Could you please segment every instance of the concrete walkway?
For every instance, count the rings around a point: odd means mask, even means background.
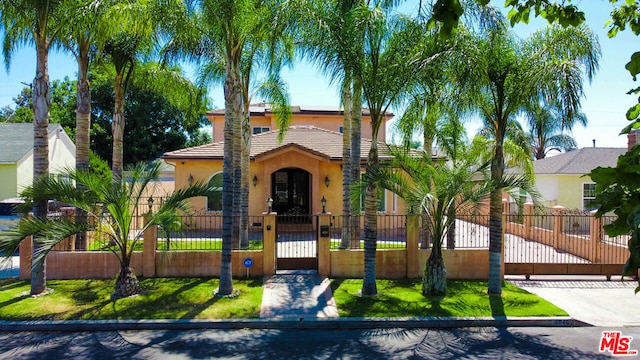
[[[260,316],[262,318],[335,318],[339,317],[336,305],[332,295],[329,278],[319,276],[315,273],[287,272],[280,273],[265,278]]]

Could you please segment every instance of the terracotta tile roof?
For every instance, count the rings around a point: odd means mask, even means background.
[[[586,174],[598,166],[605,167],[612,167],[616,165],[618,157],[626,152],[627,148],[598,148],[588,147],[534,161],[534,170],[535,174],[564,174],[579,175]]]
[[[256,159],[290,147],[294,147],[328,160],[342,160],[342,145],[343,137],[341,133],[310,126],[292,126],[287,131],[282,142],[278,141],[278,131],[271,131],[252,136],[250,158]],[[162,159],[220,159],[224,157],[223,151],[224,145],[223,141],[210,144],[168,152],[163,155]],[[361,139],[361,159],[366,159],[371,146],[371,140]],[[380,141],[378,147],[381,161],[389,157],[384,155],[386,145]]]

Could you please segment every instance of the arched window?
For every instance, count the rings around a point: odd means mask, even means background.
[[[213,195],[207,198],[207,211],[222,211],[222,195],[223,173],[217,173],[211,177],[208,183],[209,186],[214,187],[215,191]]]

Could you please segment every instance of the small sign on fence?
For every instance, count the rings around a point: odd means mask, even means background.
[[[243,264],[247,270],[247,279],[249,276],[249,269],[253,266],[253,262],[252,258],[246,258],[243,260]]]

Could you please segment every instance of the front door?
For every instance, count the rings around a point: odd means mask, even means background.
[[[286,168],[277,171],[272,174],[273,211],[277,212],[280,215],[307,215],[311,213],[310,204],[310,175],[307,171],[297,168]]]

